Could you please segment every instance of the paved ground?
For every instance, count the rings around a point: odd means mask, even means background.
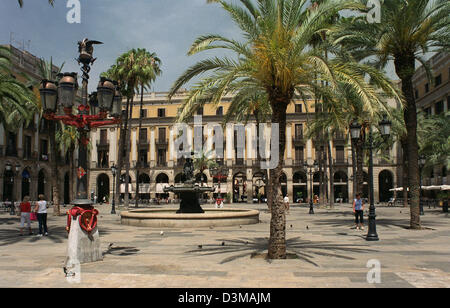
[[[199,287],[235,288],[244,287],[285,287],[289,288],[308,287],[450,287],[450,221],[448,215],[441,213],[439,209],[426,209],[422,224],[429,229],[421,231],[408,230],[409,209],[378,207],[377,212],[377,230],[380,238],[380,242],[367,242],[364,238],[365,232],[353,229],[353,217],[349,205],[340,205],[331,210],[324,208],[316,209],[316,215],[308,215],[308,207],[293,207],[287,217],[287,232],[289,259],[268,262],[261,256],[267,249],[270,216],[263,205],[235,205],[240,207],[261,209],[260,224],[235,227],[192,229],[165,229],[163,236],[160,229],[139,228],[120,225],[120,216],[109,214],[110,210],[107,206],[99,206],[100,214],[99,224],[104,260],[93,264],[86,264],[81,266],[81,284],[68,283],[63,272],[66,250],[65,217],[49,217],[50,236],[41,238],[33,236],[19,236],[17,218],[8,214],[0,214],[0,287]],[[381,265],[381,284],[371,284],[367,283],[368,260],[377,259]],[[37,231],[37,223],[33,223],[34,231]]]

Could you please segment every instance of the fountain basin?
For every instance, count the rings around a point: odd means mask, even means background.
[[[193,228],[210,227],[233,226],[253,224],[259,223],[259,211],[255,210],[237,209],[204,209],[205,213],[185,213],[177,214],[175,209],[140,209],[121,212],[121,224],[140,227],[165,228]]]

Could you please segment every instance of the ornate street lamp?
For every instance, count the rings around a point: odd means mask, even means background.
[[[373,137],[372,128],[370,125],[369,130],[369,135],[368,140],[366,143],[366,147],[369,151],[369,197],[370,201],[369,214],[369,220],[368,233],[366,237],[366,241],[379,241],[378,235],[376,231],[376,217],[374,201],[374,191],[373,160]],[[383,138],[389,138],[392,123],[385,117],[379,124],[380,132]],[[360,139],[362,126],[356,121],[353,121],[350,126],[350,130],[351,138],[355,141]]]
[[[46,80],[41,81],[40,93],[45,119],[52,121],[62,121],[65,125],[74,126],[80,132],[77,177],[77,189],[76,198],[73,202],[74,207],[68,212],[69,216],[67,230],[71,232],[71,218],[80,219],[80,226],[88,235],[89,239],[96,240],[91,234],[95,232],[97,240],[98,234],[96,229],[98,211],[92,206],[92,202],[88,195],[88,155],[87,146],[89,142],[88,132],[93,128],[120,123],[121,97],[116,97],[119,89],[114,82],[105,78],[101,78],[95,95],[88,96],[88,83],[91,66],[96,60],[93,56],[93,44],[103,43],[86,39],[78,43],[79,56],[77,60],[81,66],[82,76],[81,100],[77,114],[72,113],[78,91],[77,73],[65,73],[59,75],[60,79],[58,83]],[[94,246],[99,244],[98,240],[95,245],[90,245],[87,252],[76,252],[80,245],[79,240],[72,244],[69,240],[69,245],[75,245],[74,250],[76,254],[72,259],[78,259],[81,263],[101,259],[101,256],[91,257],[96,254]],[[90,115],[91,106],[98,105],[99,113]],[[64,110],[64,115],[56,115],[57,105],[61,106]],[[107,117],[110,111],[110,118]]]
[[[313,180],[314,172],[317,172],[319,165],[318,167],[318,162],[315,160],[313,163],[311,160],[309,165],[305,160],[304,165],[304,167],[307,173],[309,167],[310,183],[310,190],[309,203],[310,207],[309,214],[314,214],[314,210],[313,199],[314,191]]]

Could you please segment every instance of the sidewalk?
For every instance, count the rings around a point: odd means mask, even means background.
[[[341,204],[332,209],[316,208],[315,215],[309,215],[309,206],[293,206],[287,216],[287,245],[290,259],[284,260],[266,261],[262,255],[267,250],[270,216],[264,204],[238,204],[231,207],[259,209],[261,223],[256,225],[199,229],[149,229],[120,225],[120,215],[110,215],[110,205],[99,205],[99,228],[104,258],[102,262],[81,265],[81,284],[68,283],[63,271],[67,246],[65,229],[66,216],[56,217],[49,215],[49,236],[41,238],[34,236],[18,236],[19,221],[17,217],[0,213],[0,287],[187,287],[191,288],[294,287],[450,287],[450,221],[448,215],[441,213],[440,208],[426,209],[422,221],[427,230],[419,231],[408,230],[410,211],[406,208],[395,208],[379,207],[377,211],[377,230],[380,242],[367,242],[364,237],[367,231],[353,230],[353,215],[349,204]],[[378,260],[381,265],[381,284],[371,284],[367,283],[368,260]],[[37,233],[37,223],[33,223],[33,230]]]

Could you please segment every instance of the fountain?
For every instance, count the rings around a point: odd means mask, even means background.
[[[215,187],[206,187],[195,184],[194,173],[194,168],[192,159],[188,157],[183,167],[183,184],[164,188],[164,192],[171,192],[179,194],[181,201],[179,209],[142,209],[126,211],[121,213],[121,223],[125,225],[137,226],[141,227],[174,228],[213,227],[222,226],[230,226],[252,224],[259,223],[259,211],[255,210],[237,209],[208,209],[204,210],[200,205],[199,198],[202,193],[215,191]]]

